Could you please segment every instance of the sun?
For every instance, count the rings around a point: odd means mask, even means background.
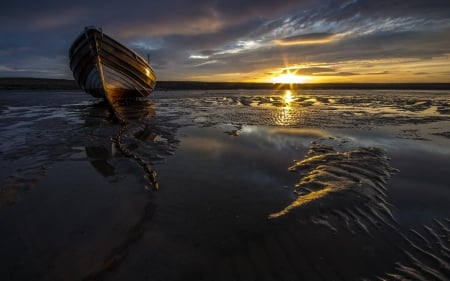
[[[281,84],[300,84],[305,83],[307,79],[305,76],[297,75],[293,73],[286,73],[279,75],[272,78],[272,82],[274,83]]]

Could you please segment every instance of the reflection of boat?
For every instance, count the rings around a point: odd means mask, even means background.
[[[85,147],[85,150],[86,154],[90,160],[91,163],[98,172],[105,177],[112,176],[116,175],[115,168],[115,167],[111,165],[108,161],[112,156],[112,153],[104,146],[101,145],[97,146],[93,146]]]
[[[117,103],[114,108],[116,113],[120,116],[122,120],[130,122],[138,122],[142,121],[149,120],[155,116],[155,112],[153,107],[153,103],[147,100],[127,100],[122,102]]]
[[[156,79],[152,69],[149,64],[139,55],[103,33],[102,30],[94,27],[86,27],[83,33],[78,36],[73,43],[69,51],[70,67],[77,82],[83,90],[95,97],[104,97],[111,105],[123,98],[145,97],[153,91],[156,83]]]
[[[106,105],[108,103],[104,101],[89,106],[88,114],[86,114],[85,127],[88,131],[86,135],[93,136],[93,145],[86,147],[85,150],[86,154],[94,168],[103,176],[108,177],[118,175],[114,162],[117,152],[126,157],[132,159],[144,169],[145,176],[155,189],[158,189],[158,184],[156,180],[156,173],[148,159],[159,159],[160,155],[166,155],[173,149],[168,142],[168,145],[155,144],[159,131],[150,120],[154,117],[154,113],[153,104],[147,100],[133,100],[127,99],[115,103],[113,107],[115,117],[121,117],[120,129],[114,137],[110,136],[111,131],[108,125],[116,126],[116,123],[110,122],[111,112]]]

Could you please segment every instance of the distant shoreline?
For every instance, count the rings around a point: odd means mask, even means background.
[[[450,90],[450,83],[333,83],[311,84],[296,84],[290,85],[286,84],[260,83],[234,82],[207,82],[185,81],[157,81],[156,90],[164,91],[173,90],[263,90],[286,89],[352,89],[395,90]],[[0,90],[79,90],[80,88],[74,80],[62,79],[30,78],[0,78]]]

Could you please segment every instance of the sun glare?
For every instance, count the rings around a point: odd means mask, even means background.
[[[274,83],[283,84],[298,84],[305,83],[307,77],[298,75],[291,73],[286,73],[272,78],[272,82]]]
[[[290,90],[286,90],[285,93],[285,95],[283,97],[284,101],[286,104],[290,104],[291,103],[293,99],[292,98],[292,92]]]

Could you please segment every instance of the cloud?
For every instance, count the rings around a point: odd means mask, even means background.
[[[238,73],[237,80],[253,76],[259,72],[261,76],[288,67],[296,67],[300,75],[323,76],[361,76],[376,72],[383,73],[388,61],[402,63],[412,60],[433,60],[428,67],[415,72],[436,73],[450,63],[444,59],[449,55],[450,35],[450,2],[446,0],[411,0],[407,1],[369,0],[352,0],[346,1],[328,0],[316,1],[308,0],[275,2],[267,0],[196,0],[188,1],[178,0],[156,1],[139,0],[123,2],[102,0],[98,1],[84,0],[64,2],[53,0],[33,1],[18,0],[1,2],[0,7],[0,64],[8,69],[0,68],[0,76],[15,74],[13,70],[27,69],[27,74],[34,76],[53,75],[59,71],[60,75],[67,75],[67,53],[71,43],[87,24],[102,27],[105,32],[145,56],[150,53],[151,62],[159,79],[184,79],[190,77],[220,77],[230,79]],[[376,68],[374,72],[356,71],[350,65]],[[393,71],[380,76],[394,75]],[[17,71],[17,75],[23,75],[24,71]],[[36,66],[29,69],[28,63]],[[51,73],[44,71],[52,68]]]
[[[280,39],[275,39],[274,42],[275,44],[285,46],[293,45],[316,44],[330,43],[338,39],[339,35],[338,34],[326,33],[311,33],[309,34],[304,34],[292,36]]]
[[[12,72],[13,70],[13,69],[9,67],[4,65],[0,65],[0,72],[6,72],[4,73]]]

